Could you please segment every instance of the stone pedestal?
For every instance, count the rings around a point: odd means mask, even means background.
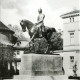
[[[55,55],[41,54],[36,54],[30,53],[28,54],[23,54],[22,58],[21,59],[21,64],[20,75],[24,75],[35,76],[48,76],[62,74],[62,57],[59,55]]]

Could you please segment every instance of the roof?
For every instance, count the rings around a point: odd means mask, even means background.
[[[24,37],[25,36],[19,36],[17,37],[19,41],[27,41],[28,43],[29,39]]]
[[[5,30],[9,31],[10,32],[14,33],[14,31],[10,30],[7,26],[0,21],[0,30],[4,31]]]
[[[25,35],[20,35],[14,34],[14,36],[18,38],[18,41],[27,41],[28,43],[29,39],[27,38],[23,36]]]
[[[60,17],[65,18],[73,17],[78,16],[80,16],[80,10],[75,10],[70,12],[69,12],[60,16]]]
[[[4,29],[8,30],[10,29],[6,26],[0,21],[0,29]]]
[[[12,45],[11,41],[9,39],[6,35],[0,33],[0,43],[7,45]]]

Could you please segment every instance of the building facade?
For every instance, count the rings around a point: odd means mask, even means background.
[[[78,74],[80,77],[80,11],[78,10],[76,10],[62,15],[61,16],[61,17],[63,20],[64,27],[63,32],[64,30],[63,35],[63,52],[62,50],[60,54],[63,56],[63,67],[65,71],[65,74],[70,76],[71,75],[75,74],[73,72],[73,68],[76,63],[77,72],[77,76]]]

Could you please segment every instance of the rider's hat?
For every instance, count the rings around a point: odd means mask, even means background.
[[[42,9],[40,8],[39,7],[38,12],[42,12]]]

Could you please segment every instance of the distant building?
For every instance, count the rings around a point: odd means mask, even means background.
[[[14,46],[15,59],[16,61],[14,66],[16,71],[16,69],[19,70],[20,70],[21,57],[24,53],[24,51],[26,47],[27,43],[28,45],[29,40],[22,35],[21,35],[16,38],[18,38],[17,42]]]
[[[63,66],[65,73],[65,75],[72,76],[74,74],[73,71],[73,67],[76,62],[77,66],[77,70],[78,68],[77,73],[80,77],[80,11],[78,10],[76,10],[62,15],[61,14],[61,18],[62,18],[64,22],[63,37],[63,50],[61,51],[54,51],[56,52],[62,56],[63,58]]]
[[[64,24],[64,35],[63,33],[64,39],[64,44],[63,42],[64,46],[64,50],[75,49],[79,49],[80,43],[80,24],[79,26],[80,22],[80,11],[78,10],[76,10],[69,13],[67,13],[65,14],[60,16],[63,18]],[[74,48],[74,46],[75,46],[75,47]]]
[[[68,76],[73,75],[73,66],[75,63],[76,61],[77,63],[77,67],[78,69],[77,74],[80,75],[80,24],[79,26],[80,22],[80,11],[78,10],[76,10],[62,15],[60,16],[63,18],[64,22],[64,27],[63,31],[64,29],[63,40],[63,49],[64,51],[62,55],[63,55],[63,62],[64,60],[63,65],[65,70],[65,74],[70,75]]]

